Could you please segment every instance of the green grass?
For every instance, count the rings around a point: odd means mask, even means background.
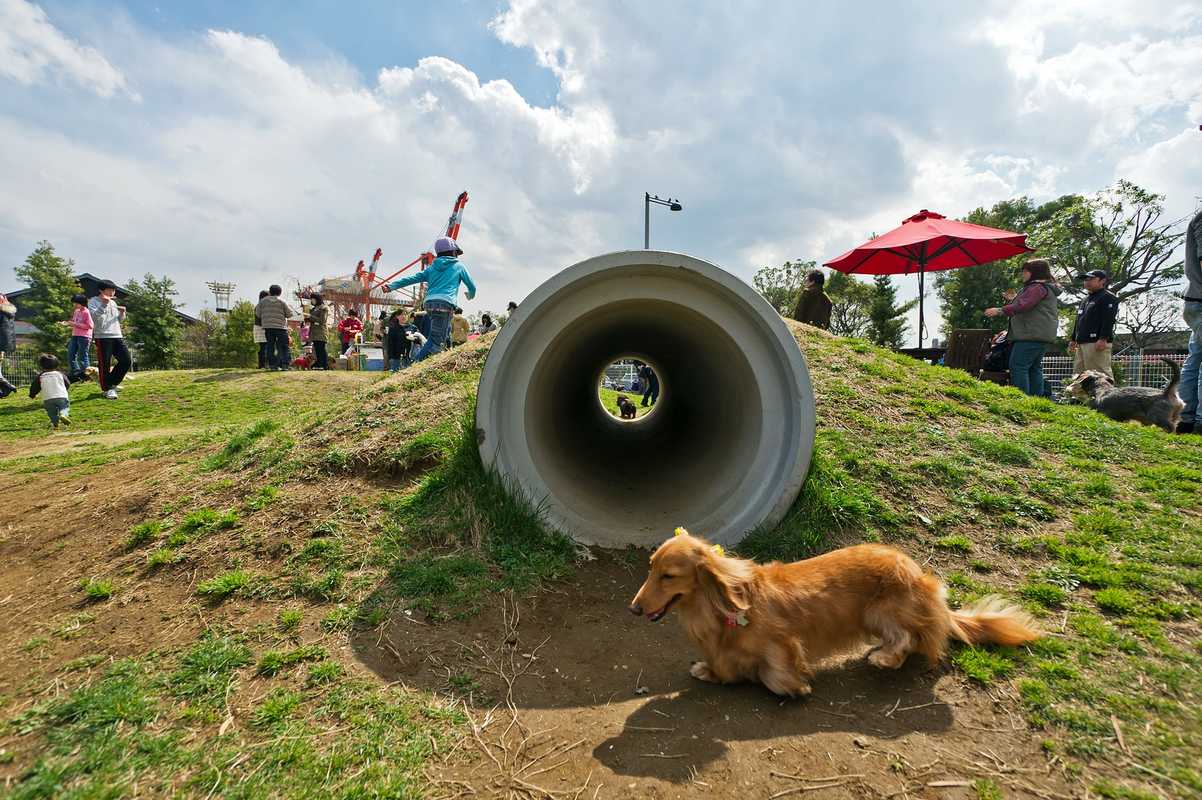
[[[221,601],[238,592],[245,590],[251,584],[251,576],[243,570],[231,570],[219,574],[209,579],[200,582],[197,586],[196,593],[213,601]]]
[[[184,558],[173,549],[168,547],[163,547],[155,550],[148,555],[146,561],[147,568],[154,570],[159,568],[177,563]]]
[[[1020,591],[1023,597],[1033,601],[1042,606],[1051,608],[1061,606],[1068,597],[1068,593],[1063,587],[1047,583],[1027,583]]]
[[[112,598],[117,593],[117,586],[113,581],[105,579],[89,578],[81,583],[81,589],[89,602],[101,602]]]
[[[1014,657],[1003,650],[994,650],[969,646],[958,648],[952,655],[951,661],[957,667],[970,679],[980,684],[987,685],[1012,673],[1015,667]]]
[[[303,612],[298,609],[282,609],[277,616],[277,627],[282,632],[291,634],[298,631],[303,617]]]
[[[299,373],[272,373],[253,370],[191,370],[135,373],[123,385],[120,401],[103,401],[96,383],[86,383],[72,389],[72,433],[89,432],[103,433],[202,428],[209,426],[247,425],[264,418],[278,416],[283,409],[291,416],[326,407],[355,387],[366,385],[376,376],[361,372]],[[40,401],[17,397],[0,406],[0,440],[27,437],[47,437],[45,414]]]
[[[185,555],[225,605],[204,614],[248,623],[249,630],[214,633],[183,653],[146,653],[133,662],[69,664],[59,640],[83,640],[99,629],[92,614],[51,619],[43,637],[24,631],[30,661],[51,675],[69,674],[77,690],[125,681],[132,716],[104,730],[122,749],[47,714],[55,701],[30,697],[37,710],[15,716],[33,744],[16,754],[26,761],[16,796],[60,796],[67,785],[80,797],[136,781],[146,794],[279,796],[416,795],[429,791],[418,776],[431,751],[420,737],[441,730],[445,715],[428,698],[353,680],[336,661],[300,658],[310,631],[335,655],[349,638],[416,608],[439,618],[486,610],[501,590],[529,591],[572,572],[576,547],[544,524],[537,505],[511,495],[503,477],[489,474],[479,462],[472,422],[472,394],[483,356],[462,349],[458,369],[413,370],[360,394],[312,403],[311,413],[282,405],[259,415],[230,410],[211,433],[113,448],[89,447],[43,459],[8,459],[0,467],[15,473],[71,467],[83,471],[117,458],[173,458],[186,485],[205,453],[217,453],[202,479],[163,498],[154,517],[165,526],[135,545],[151,551],[147,564],[166,567]],[[899,547],[945,579],[954,607],[995,592],[1024,605],[1051,635],[1020,649],[954,646],[950,656],[957,679],[998,688],[999,703],[1012,703],[1078,794],[1175,796],[1202,792],[1202,730],[1196,704],[1202,693],[1202,525],[1202,473],[1193,441],[1105,419],[1085,408],[1055,405],[856,343],[809,336],[803,342],[814,379],[819,427],[810,475],[780,524],[751,533],[739,553],[763,560],[805,558],[844,543],[879,541]],[[123,593],[186,575],[130,568],[128,556],[120,566],[93,569],[120,578]],[[469,670],[449,672],[446,690],[473,693]],[[228,696],[238,718],[227,736],[216,737]],[[313,477],[341,487],[329,496],[306,499]],[[136,689],[150,699],[154,721],[140,722]],[[296,498],[296,512],[281,526],[281,497]],[[1115,741],[1111,715],[1121,722],[1130,756]],[[996,787],[982,780],[969,791],[985,798]],[[1132,773],[1128,762],[1144,764],[1155,773]],[[938,567],[949,560],[962,565],[956,573]],[[131,414],[158,414],[128,405]]]
[[[138,524],[131,528],[130,533],[125,543],[125,549],[132,551],[158,538],[162,533],[164,527],[162,523],[156,520],[150,520]]]
[[[259,659],[256,669],[256,674],[260,676],[269,677],[298,664],[308,661],[321,661],[327,657],[326,651],[321,646],[302,646],[288,651],[281,651],[273,650],[265,652]]]
[[[1029,466],[1035,462],[1035,456],[1030,448],[1016,441],[988,434],[966,433],[960,434],[960,439],[967,445],[972,452],[998,464],[1022,466]]]
[[[957,553],[964,554],[970,553],[973,548],[972,541],[965,536],[962,535],[944,536],[936,541],[934,546]]]
[[[598,398],[600,403],[610,415],[621,418],[617,403],[619,395],[623,395],[636,406],[636,419],[643,417],[652,410],[651,406],[645,407],[641,405],[641,395],[629,392],[622,392],[605,388],[598,388]]]
[[[568,538],[546,528],[539,509],[511,491],[500,476],[483,468],[475,441],[474,414],[470,407],[460,420],[458,438],[450,456],[429,472],[414,493],[385,501],[384,506],[391,519],[374,560],[386,566],[389,580],[385,594],[429,611],[462,614],[478,608],[493,591],[507,588],[527,590],[542,582],[567,575],[576,551]],[[484,532],[476,539],[472,531]]]
[[[164,677],[165,687],[174,697],[198,705],[212,705],[224,699],[233,681],[237,670],[251,663],[252,655],[249,647],[238,638],[228,633],[210,629],[202,635],[201,639],[180,657],[176,669]]]
[[[6,787],[6,796],[15,800],[133,796],[135,788],[145,796],[332,797],[410,797],[422,795],[428,758],[446,745],[448,731],[463,718],[437,701],[394,687],[347,679],[340,667],[328,661],[311,665],[306,681],[274,687],[260,697],[245,717],[220,739],[211,732],[226,714],[225,703],[238,695],[252,659],[248,647],[225,634],[209,631],[193,646],[175,656],[118,661],[88,683],[22,712],[9,725],[39,747],[37,758]]]
[[[738,546],[739,554],[762,561],[772,559],[791,560],[812,556],[823,549],[830,534],[835,531],[875,526],[887,529],[895,527],[901,519],[887,507],[868,482],[854,477],[846,467],[850,447],[843,437],[825,433],[819,435],[806,481],[798,498],[779,524],[751,532]]]

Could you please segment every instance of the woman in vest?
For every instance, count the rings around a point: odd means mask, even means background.
[[[1021,274],[1024,287],[1016,294],[1010,292],[1008,305],[985,309],[986,316],[992,317],[1004,314],[1010,317],[1010,339],[1013,343],[1009,363],[1011,384],[1028,395],[1043,396],[1045,389],[1042,367],[1042,358],[1048,346],[1056,341],[1059,320],[1057,299],[1061,290],[1052,277],[1049,262],[1045,259],[1032,259],[1024,263]]]

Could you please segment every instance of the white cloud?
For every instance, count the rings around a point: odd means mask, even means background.
[[[345,273],[380,245],[387,265],[400,265],[428,246],[460,190],[471,192],[462,239],[481,291],[473,308],[502,308],[569,263],[606,251],[642,245],[642,192],[681,197],[684,213],[653,209],[652,246],[689,251],[749,279],[757,266],[795,258],[827,260],[925,207],[954,217],[1023,193],[1042,201],[1066,192],[1090,192],[1125,176],[1168,195],[1170,208],[1192,207],[1200,148],[1181,121],[1202,114],[1198,10],[1184,4],[998,4],[982,12],[949,2],[903,8],[885,3],[854,17],[841,10],[766,3],[762,7],[569,4],[514,0],[490,24],[498,40],[531,53],[559,82],[558,98],[550,105],[531,104],[505,75],[488,81],[457,60],[423,54],[365,77],[337,56],[309,63],[287,58],[269,38],[221,29],[170,40],[132,24],[100,38],[122,69],[63,36],[36,6],[0,0],[0,20],[22,13],[37,23],[0,27],[0,91],[9,96],[0,118],[0,251],[9,267],[46,237],[88,270],[122,279],[148,271],[176,276],[193,311],[206,299],[205,280],[233,280],[247,297],[267,283]],[[112,110],[98,100],[77,109],[45,86],[52,76],[110,98],[137,84],[145,102]],[[56,57],[31,60],[14,35],[57,42]],[[49,96],[58,102],[52,114],[18,113],[23,104],[35,111]],[[915,296],[915,280],[901,278],[902,297]],[[915,48],[938,33],[939,47]]]
[[[128,88],[125,76],[97,50],[80,44],[66,36],[51,23],[41,8],[24,0],[0,0],[0,76],[24,85],[31,85],[51,77],[68,80],[107,98],[120,91],[137,100],[137,95]]]

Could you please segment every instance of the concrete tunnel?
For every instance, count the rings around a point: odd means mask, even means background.
[[[755,527],[778,523],[793,503],[807,475],[815,432],[813,393],[806,364],[794,338],[775,310],[747,284],[713,264],[677,252],[625,251],[594,257],[560,271],[527,297],[496,337],[480,380],[475,418],[481,458],[544,511],[547,522],[583,543],[611,547],[656,545],[680,525],[715,542],[733,546]],[[662,384],[659,402],[651,413],[633,422],[616,419],[601,406],[597,391],[604,367],[625,356],[651,364]]]

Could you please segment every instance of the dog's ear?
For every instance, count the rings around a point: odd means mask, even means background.
[[[725,615],[733,615],[746,610],[750,607],[738,587],[736,579],[723,568],[723,559],[707,552],[697,566],[698,582],[702,594],[719,613]]]
[[[1080,384],[1085,391],[1092,392],[1097,384],[1097,378],[1091,375],[1087,375],[1081,382]]]

